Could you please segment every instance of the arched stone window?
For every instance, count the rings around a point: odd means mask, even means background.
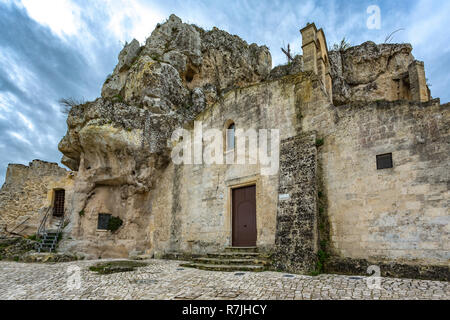
[[[226,151],[229,151],[234,150],[235,146],[235,124],[236,123],[232,122],[228,124],[226,128]]]

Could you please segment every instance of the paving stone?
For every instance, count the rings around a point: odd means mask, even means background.
[[[322,275],[315,277],[296,275],[291,278],[284,277],[285,273],[271,272],[254,273],[248,272],[236,277],[235,272],[219,272],[190,269],[179,270],[180,261],[146,260],[148,265],[130,272],[102,275],[89,271],[89,267],[100,261],[82,261],[48,264],[28,264],[12,262],[0,262],[0,299],[24,299],[28,300],[39,299],[50,300],[54,299],[73,300],[107,300],[158,299],[164,300],[185,299],[229,300],[254,299],[277,300],[332,299],[347,300],[374,299],[378,300],[397,299],[426,300],[450,300],[450,287],[448,282],[387,278],[381,278],[381,289],[367,287],[366,277],[356,281],[342,275]],[[79,274],[69,272],[71,266],[79,266]],[[73,286],[78,276],[80,287]],[[105,262],[115,260],[101,260]]]

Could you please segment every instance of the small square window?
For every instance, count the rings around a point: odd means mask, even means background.
[[[97,229],[100,230],[108,230],[109,222],[111,218],[111,214],[98,214],[98,225]]]
[[[389,168],[393,168],[393,166],[392,153],[388,153],[390,154],[377,155],[376,159],[377,161],[377,170],[387,169]]]

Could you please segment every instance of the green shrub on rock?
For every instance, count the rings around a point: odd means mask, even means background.
[[[123,221],[120,218],[116,217],[111,217],[111,218],[108,225],[108,230],[112,231],[110,232],[114,232],[116,231],[123,225]]]

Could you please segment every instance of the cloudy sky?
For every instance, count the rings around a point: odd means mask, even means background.
[[[295,53],[301,53],[299,28],[312,21],[324,29],[329,46],[345,37],[354,45],[370,40],[380,43],[393,31],[403,29],[394,35],[393,42],[407,42],[413,45],[415,58],[424,61],[433,96],[440,97],[442,102],[450,102],[450,71],[450,38],[447,25],[450,14],[450,1],[434,0],[377,1],[321,0],[238,0],[218,1],[164,0],[0,0],[0,185],[4,180],[7,163],[27,164],[35,158],[59,163],[61,156],[56,146],[66,131],[65,116],[56,102],[64,96],[92,100],[99,96],[102,84],[117,62],[117,56],[124,43],[136,38],[143,44],[158,22],[162,22],[173,12],[186,22],[194,23],[206,29],[216,26],[233,34],[237,34],[250,43],[266,44],[271,50],[274,66],[286,62],[279,48],[290,43]],[[374,4],[381,9],[381,24],[379,29],[368,28],[367,21],[373,13],[368,8]]]

